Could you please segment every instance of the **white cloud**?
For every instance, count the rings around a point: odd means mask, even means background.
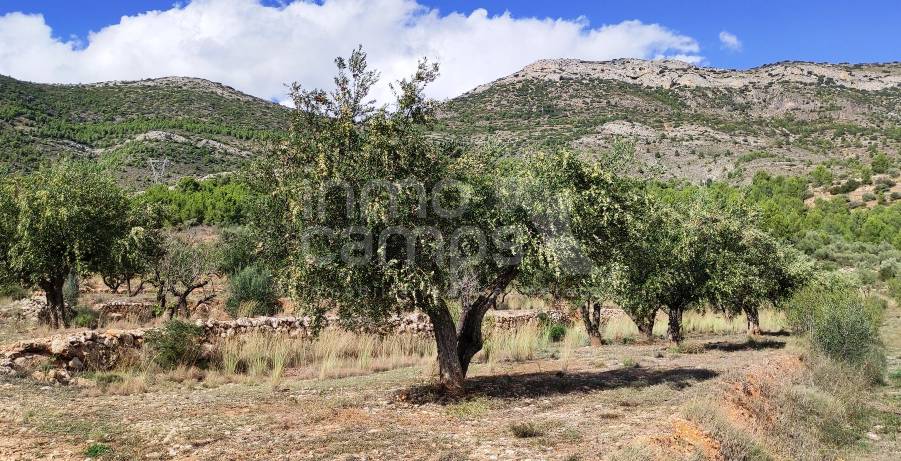
[[[722,47],[731,51],[740,51],[742,48],[742,43],[737,36],[729,32],[725,31],[721,31],[719,34],[719,39]]]
[[[359,43],[369,54],[371,65],[382,72],[382,84],[376,91],[381,100],[387,97],[386,83],[411,73],[418,58],[426,56],[441,63],[442,75],[430,90],[434,97],[452,97],[485,82],[507,75],[538,59],[561,57],[601,60],[623,57],[680,59],[696,63],[701,60],[697,41],[661,26],[633,20],[593,28],[585,18],[567,19],[514,18],[508,13],[492,16],[480,9],[469,14],[445,13],[419,5],[415,0],[353,0],[295,1],[279,7],[262,6],[258,0],[194,0],[186,5],[121,18],[120,22],[91,33],[84,44],[56,39],[41,16],[12,13],[0,17],[0,73],[26,80],[63,83],[137,79],[173,75],[194,76],[222,82],[254,95],[282,100],[286,92],[284,84],[297,80],[307,87],[330,87],[334,56],[346,55]]]

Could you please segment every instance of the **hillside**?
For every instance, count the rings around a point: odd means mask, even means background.
[[[638,155],[647,162],[658,165],[666,174],[698,182],[710,179],[745,180],[761,170],[785,174],[804,174],[817,164],[829,162],[837,173],[881,151],[895,158],[901,148],[901,63],[844,65],[785,62],[742,71],[701,68],[680,62],[625,59],[603,62],[560,59],[538,61],[507,77],[483,85],[442,105],[438,133],[481,142],[500,142],[514,149],[564,145],[589,154],[607,147],[618,138],[634,141]],[[28,83],[0,75],[0,164],[19,170],[29,170],[47,158],[76,154],[112,164],[130,184],[146,185],[153,179],[147,159],[169,159],[168,180],[183,175],[201,176],[237,168],[272,140],[284,135],[288,113],[285,108],[206,80],[180,77],[83,85],[52,85]]]
[[[901,64],[836,65],[795,62],[779,63],[742,71],[701,68],[677,61],[648,61],[629,59],[600,62],[561,59],[538,61],[509,76],[481,86],[445,104],[440,131],[481,141],[501,142],[523,149],[533,146],[565,145],[588,153],[608,146],[617,138],[634,139],[639,156],[652,164],[659,164],[668,175],[696,180],[725,179],[740,181],[761,170],[783,173],[806,173],[813,165],[830,160],[840,169],[855,158],[866,159],[878,150],[896,156],[901,145]]]
[[[168,180],[183,175],[201,176],[238,167],[269,141],[282,135],[287,119],[287,110],[275,104],[246,95],[226,86],[200,79],[175,77],[129,82],[113,82],[84,85],[53,85],[28,83],[0,75],[0,163],[14,170],[30,170],[46,159],[72,155],[94,158],[112,165],[127,182],[140,185],[149,183],[153,179],[148,159],[168,159],[171,163],[166,170]]]

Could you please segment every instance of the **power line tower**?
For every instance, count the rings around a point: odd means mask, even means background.
[[[169,159],[165,158],[162,159],[148,158],[148,164],[151,170],[154,183],[160,183],[165,176],[166,170],[171,163]]]

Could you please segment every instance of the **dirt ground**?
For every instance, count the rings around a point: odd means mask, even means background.
[[[688,403],[717,394],[732,380],[751,370],[789,359],[797,361],[793,337],[769,336],[752,341],[742,335],[690,339],[701,346],[690,354],[678,354],[666,345],[610,345],[579,348],[564,372],[554,350],[538,360],[521,363],[504,363],[492,369],[478,363],[468,378],[466,399],[442,402],[428,392],[432,369],[408,368],[357,377],[321,380],[292,377],[290,372],[276,389],[266,381],[219,384],[190,380],[151,387],[148,392],[129,395],[104,395],[87,386],[49,387],[23,378],[0,382],[0,460],[84,459],[92,444],[110,448],[104,459],[261,460],[349,459],[510,460],[608,459],[637,440],[665,440],[673,433],[689,452],[705,453],[708,438],[679,415]],[[897,439],[883,439],[862,448],[861,458],[897,460]],[[897,386],[885,388],[885,403],[897,413],[901,408]],[[896,335],[888,339],[890,365],[897,367],[901,361]],[[530,437],[516,436],[515,424],[525,425],[533,432]],[[890,311],[891,330],[901,325],[898,309]]]

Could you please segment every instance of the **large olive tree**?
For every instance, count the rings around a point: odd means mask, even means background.
[[[339,57],[335,91],[307,90],[294,85],[295,116],[289,143],[262,162],[250,178],[262,194],[252,221],[264,245],[260,253],[277,270],[288,293],[318,320],[329,310],[355,322],[376,322],[397,311],[416,309],[426,313],[434,326],[441,382],[452,392],[461,390],[471,359],[482,348],[482,319],[499,295],[530,265],[565,265],[575,253],[566,217],[574,210],[591,206],[606,218],[578,228],[580,232],[602,242],[619,213],[618,182],[614,175],[589,166],[570,154],[532,155],[525,159],[506,156],[490,149],[462,150],[455,145],[428,136],[427,130],[434,119],[434,104],[422,95],[423,87],[437,77],[437,68],[422,62],[413,76],[394,85],[397,98],[393,106],[377,107],[366,98],[377,76],[366,68],[366,55],[358,48],[347,61]],[[459,321],[455,323],[448,305],[450,297],[464,300]]]
[[[47,303],[46,318],[53,327],[68,326],[70,314],[63,300],[63,286],[69,274],[98,272],[108,260],[109,249],[127,232],[126,215],[128,208],[128,198],[122,189],[118,187],[112,177],[96,166],[81,162],[64,161],[24,176],[7,179],[4,183],[0,208],[3,234],[0,238],[0,271],[5,277],[27,285],[40,287],[46,293]]]

